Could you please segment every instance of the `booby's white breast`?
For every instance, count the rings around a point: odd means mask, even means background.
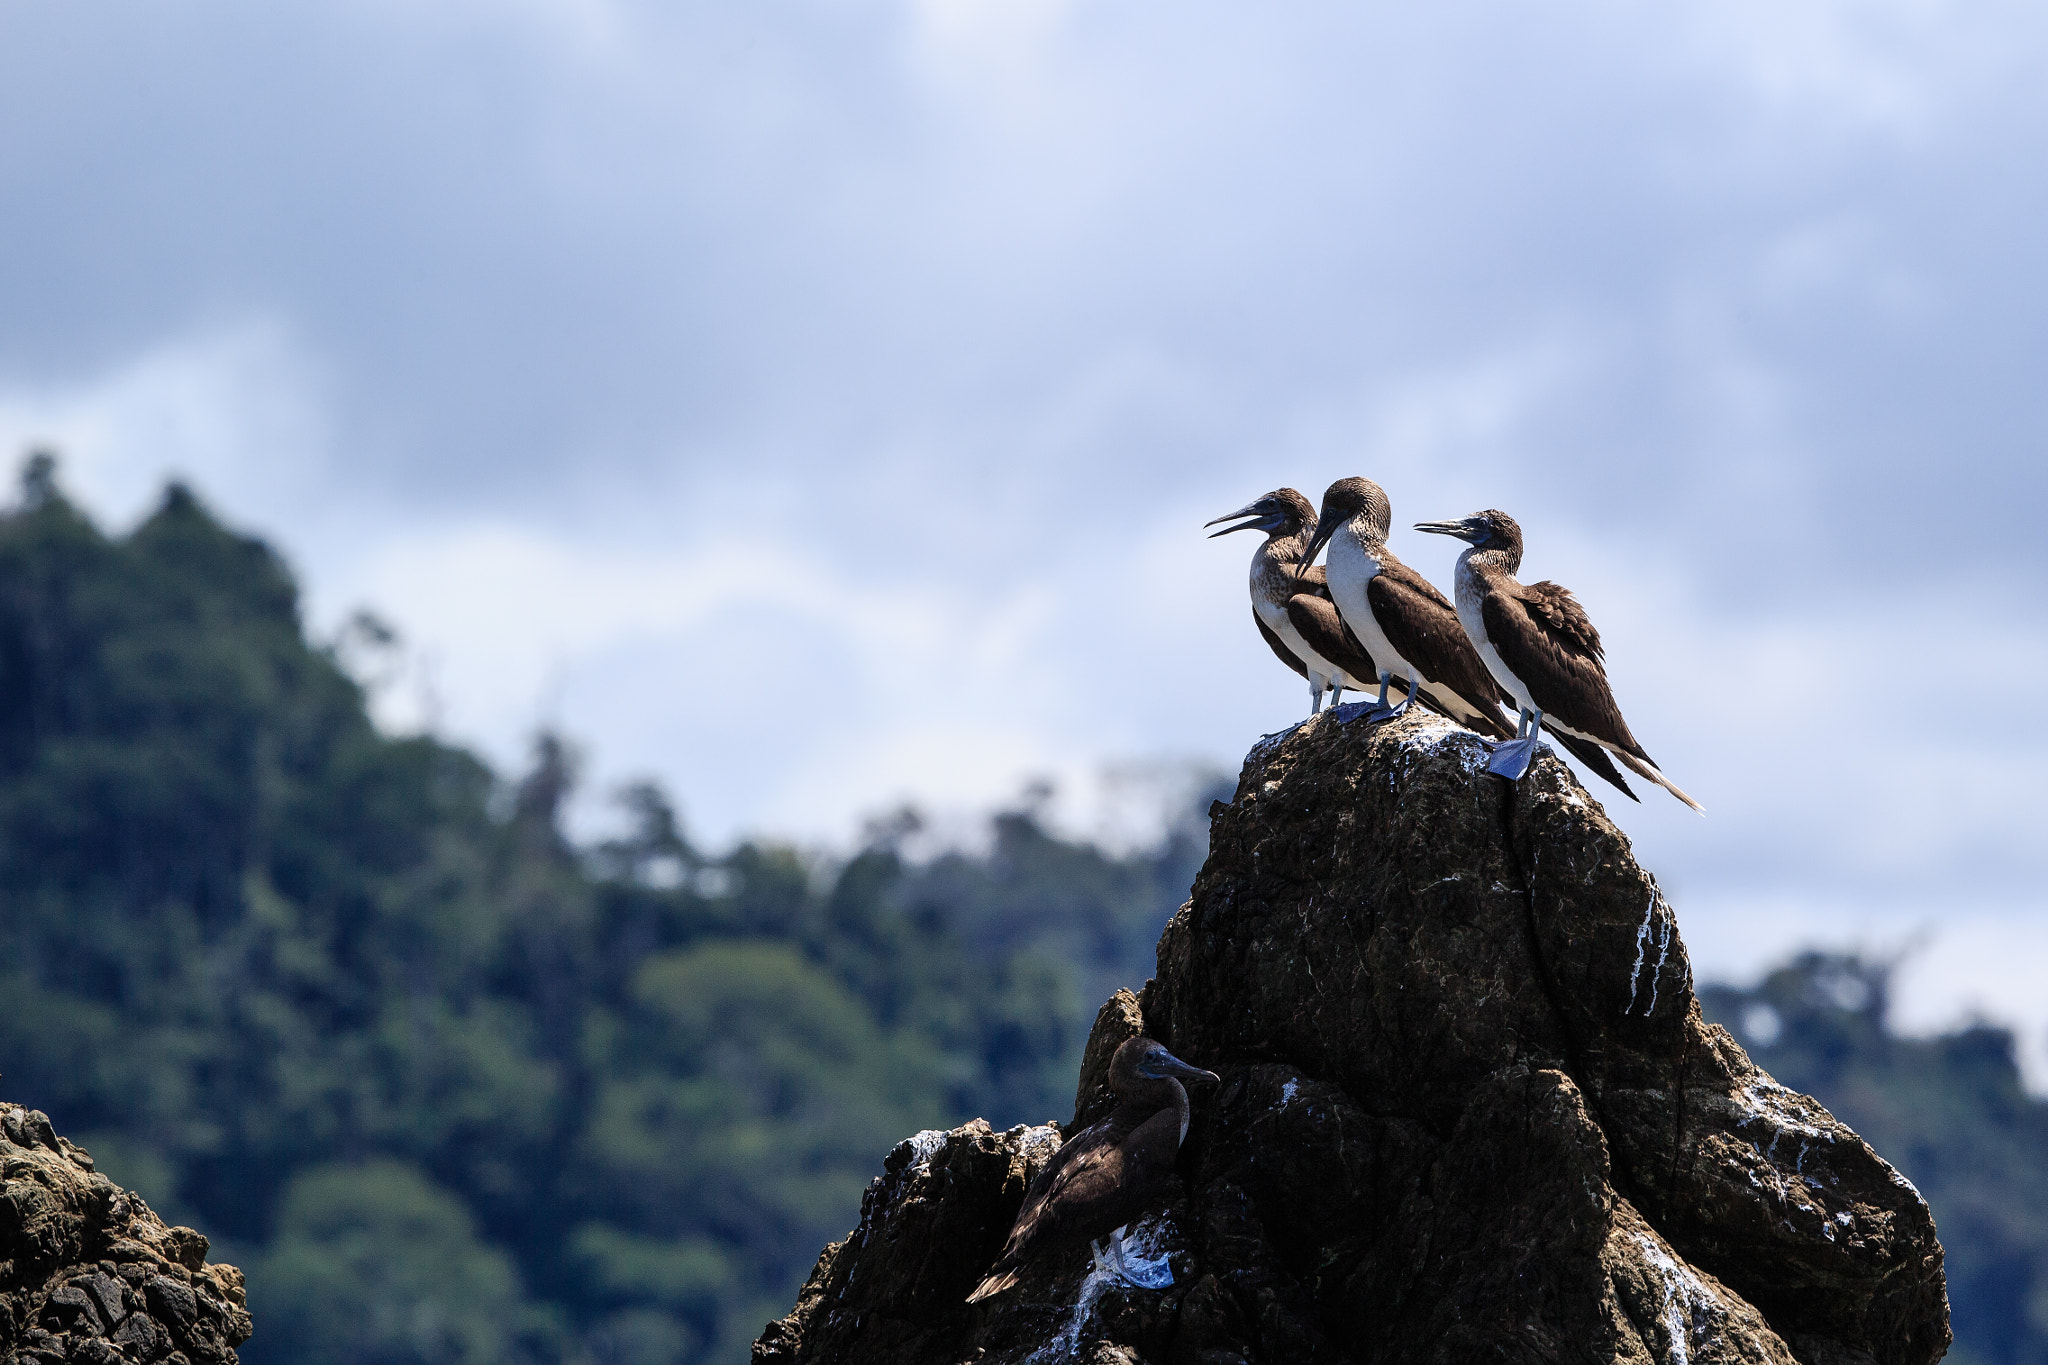
[[[1379,560],[1348,525],[1336,532],[1328,543],[1327,572],[1330,591],[1342,617],[1359,639],[1379,669],[1405,677],[1410,670],[1409,662],[1393,647],[1373,614],[1367,595],[1368,584],[1382,570]]]
[[[1258,617],[1304,664],[1323,686],[1328,687],[1333,679],[1344,677],[1343,670],[1320,655],[1309,645],[1290,619],[1285,609],[1255,595],[1253,605]]]
[[[1467,549],[1459,558],[1454,577],[1455,601],[1460,623],[1488,671],[1499,684],[1512,695],[1522,709],[1533,712],[1537,709],[1528,689],[1504,662],[1488,635],[1482,610],[1483,587],[1477,573],[1470,568],[1468,561],[1475,549]]]

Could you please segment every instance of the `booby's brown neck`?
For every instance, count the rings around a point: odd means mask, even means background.
[[[1161,1111],[1170,1109],[1176,1112],[1181,1132],[1185,1132],[1191,1120],[1191,1103],[1185,1088],[1178,1079],[1168,1078],[1156,1079],[1144,1078],[1136,1085],[1123,1087],[1118,1090],[1120,1104],[1111,1119],[1121,1127],[1134,1128]]]
[[[1515,580],[1522,558],[1519,544],[1474,547],[1461,556],[1464,563],[1484,580],[1504,579],[1511,582]]]

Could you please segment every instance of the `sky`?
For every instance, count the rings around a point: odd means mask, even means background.
[[[2020,1024],[2035,1080],[2048,1084],[2048,897],[2038,876],[2048,544],[2033,519],[2048,481],[2048,9],[2018,0],[1734,0],[1236,4],[1123,0],[525,0],[0,4],[0,458],[51,445],[73,494],[116,530],[144,515],[173,475],[290,557],[319,637],[367,606],[401,630],[403,655],[363,664],[392,729],[432,728],[516,769],[543,724],[581,744],[591,828],[621,780],[658,776],[708,846],[761,830],[837,848],[901,801],[965,820],[1049,776],[1077,825],[1110,820],[1190,766],[1234,771],[1252,741],[1305,715],[1306,687],[1274,662],[1246,618],[1247,536],[1207,541],[1200,524],[1273,488],[1367,474],[1388,489],[1398,526],[1500,506],[1525,528],[1525,575],[1572,586],[1599,625],[1630,724],[1708,819],[1654,792],[1608,804],[1671,895],[1701,976],[1744,976],[1806,941],[1904,952],[1900,1009],[1917,1028],[1983,1013]],[[1391,548],[1446,586],[1458,545],[1399,529]]]

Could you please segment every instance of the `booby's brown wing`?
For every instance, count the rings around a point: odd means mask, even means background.
[[[1123,1181],[1125,1160],[1124,1141],[1131,1129],[1115,1113],[1066,1141],[1029,1188],[1003,1250],[975,1290],[967,1298],[974,1303],[1012,1285],[1023,1265],[1044,1247],[1066,1243],[1078,1235],[1104,1203],[1113,1200]]]
[[[1503,739],[1513,733],[1501,719],[1498,708],[1504,694],[1469,641],[1450,602],[1422,576],[1388,554],[1381,561],[1381,570],[1368,581],[1366,595],[1375,619],[1393,647],[1420,670],[1426,680],[1446,688],[1471,707],[1476,716],[1456,718],[1476,730]]]
[[[1254,609],[1254,621],[1261,635],[1279,659],[1299,675],[1307,677],[1307,666],[1286,645],[1259,617],[1256,609]]]
[[[1531,615],[1540,621],[1554,637],[1566,641],[1601,664],[1604,675],[1604,649],[1598,633],[1575,595],[1559,584],[1548,580],[1521,587],[1521,598]]]
[[[1482,597],[1481,612],[1487,638],[1509,671],[1520,680],[1544,715],[1654,765],[1630,732],[1613,697],[1598,651],[1598,638],[1575,599],[1554,584],[1539,585],[1552,590],[1536,596],[1533,604],[1520,584],[1496,582]]]
[[[1073,1148],[1073,1155],[1047,1171],[1043,1184],[1030,1193],[1013,1230],[1011,1242],[1046,1240],[1064,1241],[1077,1225],[1089,1223],[1088,1214],[1113,1195],[1123,1182],[1126,1162],[1122,1134],[1105,1121],[1081,1133],[1062,1148],[1061,1157]]]
[[[1324,658],[1344,671],[1356,690],[1365,690],[1377,680],[1377,669],[1369,655],[1346,625],[1326,592],[1321,595],[1304,591],[1289,597],[1286,610],[1289,620],[1308,645]]]
[[[1014,1284],[1024,1263],[1054,1249],[1103,1237],[1142,1214],[1155,1200],[1172,1171],[1182,1133],[1177,1109],[1156,1110],[1133,1128],[1126,1108],[1070,1139],[1030,1188],[1002,1253],[967,1301],[976,1302]]]
[[[1297,568],[1297,577],[1304,587],[1326,597],[1328,596],[1327,572],[1325,567],[1320,565],[1312,565],[1305,568]]]

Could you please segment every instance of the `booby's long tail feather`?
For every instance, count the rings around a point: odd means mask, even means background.
[[[1588,769],[1605,780],[1631,799],[1640,803],[1640,799],[1628,785],[1603,746],[1562,732],[1547,724],[1544,728],[1547,735],[1576,758]]]
[[[1686,805],[1704,816],[1705,808],[1665,777],[1652,763],[1620,750],[1612,750],[1622,763],[1640,775],[1662,787]]]
[[[1019,1268],[1011,1268],[992,1273],[983,1280],[968,1297],[966,1301],[970,1303],[978,1302],[999,1293],[1015,1284],[1019,1278],[1021,1272]]]

